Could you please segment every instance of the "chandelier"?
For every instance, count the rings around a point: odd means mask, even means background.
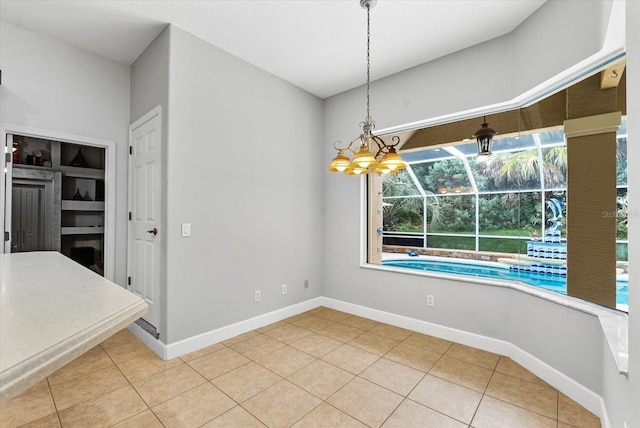
[[[376,0],[360,0],[360,5],[367,10],[367,80],[366,84],[367,112],[365,120],[360,123],[363,132],[345,148],[338,147],[342,144],[338,140],[333,147],[339,152],[327,169],[332,172],[342,172],[348,175],[362,175],[371,172],[382,174],[394,174],[405,168],[406,164],[394,148],[401,142],[398,136],[391,137],[392,144],[387,144],[379,137],[373,134],[375,124],[370,115],[370,9],[376,4]],[[350,152],[354,158],[349,157],[345,152]],[[357,151],[352,147],[358,142]]]

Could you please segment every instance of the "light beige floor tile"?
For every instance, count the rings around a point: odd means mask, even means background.
[[[49,384],[47,378],[44,378],[32,385],[27,389],[20,394],[29,394],[38,390],[43,389],[49,389]]]
[[[385,358],[381,358],[362,372],[359,376],[370,381],[399,394],[405,396],[416,386],[425,375],[425,373],[396,362],[389,360]]]
[[[308,311],[301,313],[290,317],[286,319],[287,322],[294,323],[305,318],[312,316],[312,314]]]
[[[441,357],[441,355],[426,349],[407,344],[403,342],[385,354],[385,358],[398,362],[413,368],[427,373],[436,363]]]
[[[524,380],[500,373],[495,372],[493,375],[485,392],[485,394],[509,403],[543,415],[556,420],[558,412],[557,404],[558,402],[558,394],[557,390],[529,382]]]
[[[109,338],[103,341],[100,345],[105,349],[122,344],[127,342],[136,341],[140,340],[131,332],[126,328],[116,333]]]
[[[558,421],[577,427],[584,428],[601,427],[600,419],[576,402],[564,394],[559,393],[558,408]]]
[[[403,397],[395,393],[370,382],[357,377],[329,398],[327,402],[351,416],[368,425],[374,427],[379,427],[393,412],[403,399]]]
[[[33,390],[29,390],[22,394],[4,403],[0,408],[0,426],[5,427],[16,427],[42,418],[51,414],[55,414],[56,410],[49,388],[40,388]]]
[[[114,428],[163,428],[163,426],[157,418],[152,411],[148,409],[136,415],[117,424],[112,427]]]
[[[111,347],[105,348],[105,351],[114,362],[114,363],[119,364],[129,360],[144,356],[151,357],[156,354],[136,338],[136,340],[122,343]]]
[[[183,360],[183,361],[188,362],[203,356],[220,350],[225,349],[225,345],[221,343],[216,343],[206,347],[190,353],[183,355],[179,358]],[[259,333],[254,333],[257,334]]]
[[[358,374],[379,359],[379,356],[346,344],[322,357],[323,360],[332,364],[342,369],[350,372],[354,374]]]
[[[574,427],[570,425],[566,424],[562,422],[558,422],[557,428],[577,428],[575,427]]]
[[[430,374],[474,390],[479,392],[483,392],[488,384],[493,373],[491,370],[469,363],[461,361],[456,359],[443,356],[428,373]]]
[[[263,334],[261,334],[231,346],[232,349],[248,358],[253,360],[259,358],[284,346],[285,344],[270,337]]]
[[[358,316],[350,315],[350,316],[340,321],[341,324],[346,325],[360,329],[366,331],[370,330],[380,324],[379,322]]]
[[[353,346],[375,354],[381,356],[385,354],[399,344],[398,340],[391,339],[387,337],[368,332],[366,332],[347,343]]]
[[[497,365],[495,371],[532,382],[540,385],[545,386],[552,388],[552,386],[532,373],[528,370],[508,357],[501,356]]]
[[[229,348],[226,348],[203,356],[189,362],[188,364],[197,371],[208,379],[213,379],[239,367],[249,362],[250,360],[237,352]]]
[[[370,333],[374,333],[398,341],[402,341],[409,337],[412,333],[411,331],[398,327],[387,324],[380,324],[369,330]]]
[[[482,398],[482,394],[454,383],[429,375],[427,375],[408,396],[410,399],[467,424],[470,423]]]
[[[265,428],[265,425],[260,422],[243,408],[241,406],[237,406],[219,416],[208,423],[202,426],[202,428]]]
[[[20,426],[20,428],[59,428],[61,427],[58,414],[53,412],[52,414]],[[10,428],[10,426],[5,426],[0,424],[4,428]]]
[[[236,403],[214,386],[208,382],[199,386],[158,405],[152,408],[152,410],[165,427],[195,427],[200,426],[214,419],[225,412],[236,406]]]
[[[255,360],[259,364],[265,367],[283,377],[286,377],[313,362],[316,358],[291,346],[286,346]]]
[[[475,428],[556,428],[556,421],[541,415],[501,401],[488,396],[484,396],[474,417],[471,425]]]
[[[288,380],[318,397],[324,400],[334,393],[352,379],[354,375],[333,365],[320,360],[317,360],[290,376]]]
[[[284,380],[244,402],[242,406],[263,423],[271,428],[288,427],[303,417],[321,403],[321,400],[288,381]]]
[[[206,382],[206,379],[199,374],[192,368],[185,364],[183,364],[155,375],[138,382],[133,383],[134,387],[147,404],[151,407],[170,399]]]
[[[163,360],[155,354],[152,356],[147,355],[126,361],[117,365],[120,370],[131,383],[137,382],[177,366],[185,364],[181,359],[177,358],[169,360]]]
[[[146,410],[147,406],[131,386],[129,385],[76,405],[59,412],[60,419],[64,427],[77,427],[82,428],[90,426],[96,427],[101,426],[109,426],[127,419]]]
[[[446,340],[431,336],[415,332],[405,339],[403,343],[414,346],[426,349],[432,352],[442,355],[449,349],[452,344],[452,342]]]
[[[486,351],[455,343],[445,352],[445,356],[455,358],[470,363],[475,364],[488,369],[494,370],[499,360],[499,355]]]
[[[344,343],[347,342],[364,333],[364,330],[363,330],[338,323],[332,326],[323,329],[318,331],[317,333],[326,336]]]
[[[276,322],[257,329],[255,331],[259,333],[264,333],[273,329],[289,324],[290,323],[284,320],[280,321]]]
[[[466,428],[467,425],[419,404],[409,400],[405,400],[393,413],[382,426],[384,428],[416,428],[420,427],[455,428]]]
[[[297,326],[311,331],[316,332],[322,329],[336,325],[336,322],[323,318],[312,315],[310,315],[305,318],[294,321],[293,324]]]
[[[281,342],[289,344],[306,336],[310,335],[312,331],[302,328],[293,324],[287,324],[265,332],[264,334],[277,340]]]
[[[276,383],[283,379],[279,376],[254,362],[251,362],[240,367],[214,379],[211,382],[237,402],[240,403],[244,401]]]
[[[48,377],[49,385],[55,385],[74,378],[83,376],[98,370],[114,365],[113,362],[101,347],[98,346],[93,348],[49,376]]]
[[[329,308],[324,308],[321,311],[314,313],[314,315],[331,320],[332,321],[339,322],[345,319],[351,315],[349,314]]]
[[[111,366],[91,373],[79,378],[75,378],[50,387],[58,411],[62,410],[80,403],[100,396],[117,389],[128,385],[127,380],[115,366]]]
[[[343,343],[322,335],[314,333],[292,343],[290,345],[294,347],[318,358],[332,351],[342,345]]]
[[[226,340],[222,342],[224,345],[229,346],[243,341],[255,336],[261,334],[254,330],[250,331],[242,334]]]
[[[352,417],[330,405],[323,403],[303,418],[292,427],[295,428],[318,428],[322,427],[349,428],[366,428],[366,426]]]

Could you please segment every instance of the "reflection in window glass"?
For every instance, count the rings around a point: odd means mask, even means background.
[[[435,196],[427,197],[427,206],[429,211],[428,224],[427,228],[428,232],[451,233],[475,233],[475,197],[472,195],[457,195],[453,196]]]
[[[483,235],[516,236],[540,236],[542,228],[541,206],[541,192],[510,192],[508,193],[479,195],[479,232]]]
[[[627,140],[626,136],[624,137],[619,137],[617,140],[617,173],[616,171],[617,179],[617,185],[620,186],[627,185]]]
[[[423,216],[423,197],[404,197],[402,198],[387,198],[383,199],[383,225],[384,231],[405,232],[417,232],[422,233],[424,225]]]
[[[471,190],[471,184],[463,162],[457,158],[450,158],[434,162],[424,163],[411,165],[411,167],[421,185],[427,194],[465,193]]]
[[[567,153],[566,146],[558,146],[546,147],[542,149],[544,165],[544,173],[545,187],[549,189],[560,188],[566,188],[567,160]]]
[[[540,188],[540,160],[538,154],[538,150],[529,150],[505,153],[501,153],[487,158],[480,158],[476,157],[470,160],[470,165],[480,192],[495,191],[518,190],[532,190]]]
[[[430,248],[446,249],[459,250],[475,250],[475,237],[453,236],[448,236],[428,235],[427,240],[427,247]]]

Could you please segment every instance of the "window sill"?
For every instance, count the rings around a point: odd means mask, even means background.
[[[623,312],[607,308],[576,298],[560,294],[515,281],[496,280],[459,275],[430,272],[372,264],[362,263],[362,268],[403,274],[481,284],[484,285],[495,286],[513,289],[576,310],[592,315],[597,316],[617,367],[620,374],[628,375],[628,315]]]

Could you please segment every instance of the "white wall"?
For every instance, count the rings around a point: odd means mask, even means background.
[[[159,228],[163,238],[167,229],[167,221],[166,217],[167,207],[164,203],[167,199],[167,187],[168,177],[166,173],[167,169],[168,123],[167,117],[169,113],[169,63],[171,26],[167,26],[152,42],[131,66],[131,107],[130,120],[132,124],[157,106],[161,107],[162,114],[161,169],[162,169],[160,202],[161,208]],[[160,324],[155,326],[160,334],[159,339],[166,344],[167,320],[167,299],[166,295],[167,285],[167,246],[166,239],[161,239],[160,244],[159,288]]]
[[[171,32],[167,167],[168,186],[167,197],[167,343],[171,343],[319,296],[322,290],[323,276],[322,272],[323,224],[322,218],[323,168],[317,160],[322,157],[322,100],[221,50],[173,26]],[[192,237],[180,237],[180,223],[191,223]],[[254,289],[261,289],[262,301],[253,303]],[[288,295],[281,295],[282,283],[288,284]],[[310,289],[303,289],[304,279],[310,280]]]
[[[0,26],[0,67],[2,71],[2,84],[0,88],[0,122],[68,134],[114,141],[117,147],[116,160],[116,238],[115,281],[121,285],[125,284],[126,269],[127,154],[129,111],[129,67],[25,30],[3,21]]]
[[[350,303],[401,315],[512,343],[602,397],[611,409],[609,416],[613,426],[622,426],[622,421],[632,421],[628,398],[635,384],[636,392],[640,382],[630,373],[629,380],[618,374],[596,318],[513,290],[493,286],[430,278],[360,268],[360,182],[357,178],[334,174],[324,174],[325,201],[325,296]],[[612,2],[566,2],[552,1],[546,3],[528,20],[511,34],[372,83],[372,117],[378,121],[378,128],[388,128],[499,104],[507,104],[526,92],[564,72],[569,67],[592,56],[600,56]],[[330,142],[337,140],[348,141],[358,134],[358,124],[364,114],[364,88],[358,88],[327,99],[325,103],[325,164],[335,155]],[[630,371],[639,369],[640,348],[632,346]],[[426,308],[426,294],[435,294],[436,307]],[[638,297],[631,296],[631,308],[640,306]],[[628,69],[627,82],[634,81],[632,71]],[[635,258],[632,254],[634,245],[630,245],[631,264]],[[634,325],[633,311],[630,315],[632,333]]]

